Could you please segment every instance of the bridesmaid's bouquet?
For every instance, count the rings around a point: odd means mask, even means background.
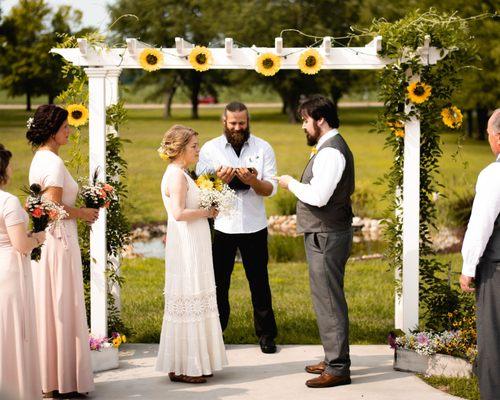
[[[229,215],[235,208],[235,203],[237,200],[236,192],[233,190],[219,178],[214,174],[205,173],[199,176],[195,181],[200,190],[200,208],[205,209],[216,208],[220,215]]]
[[[27,191],[28,195],[26,202],[25,207],[31,219],[33,228],[32,230],[34,233],[43,231],[52,224],[54,224],[68,216],[68,215],[62,206],[50,200],[46,199],[43,195],[44,192],[39,184],[32,184]],[[41,246],[34,248],[31,253],[31,259],[37,261],[40,259],[42,244]]]
[[[118,200],[115,189],[110,185],[104,182],[98,181],[97,176],[97,170],[94,174],[91,185],[83,185],[80,190],[80,195],[85,205],[85,207],[90,208],[98,209],[99,208],[109,208],[112,202]]]

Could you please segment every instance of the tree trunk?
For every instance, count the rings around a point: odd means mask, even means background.
[[[31,103],[31,95],[30,91],[27,91],[26,96],[26,111],[30,111],[32,110]]]
[[[166,101],[164,111],[164,118],[167,119],[171,117],[172,116],[171,109],[173,101],[174,96],[177,88],[177,84],[175,83],[174,82],[170,88],[166,90]]]
[[[191,100],[192,110],[191,115],[192,119],[199,119],[198,107],[199,103],[198,98],[200,93],[202,78],[201,73],[193,71],[189,77],[191,80],[190,86],[191,90]]]
[[[50,93],[49,95],[48,93],[48,104],[54,104],[54,98],[55,98],[54,94]]]
[[[466,109],[467,119],[467,137],[472,138],[473,136],[473,117],[474,117],[472,109],[468,109],[467,111]]]
[[[476,109],[477,113],[477,119],[478,123],[477,130],[477,139],[480,140],[486,140],[487,135],[486,128],[487,130],[488,113],[488,109],[486,108],[479,108],[479,107]]]
[[[296,94],[289,94],[287,97],[287,105],[286,112],[287,110],[288,119],[290,123],[296,123],[299,121],[297,113],[298,112],[298,108],[300,97]]]

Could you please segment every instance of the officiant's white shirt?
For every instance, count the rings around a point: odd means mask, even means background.
[[[339,133],[337,129],[332,129],[323,135],[318,141],[316,148],[319,149],[316,155],[312,169],[313,177],[308,185],[293,179],[288,184],[289,189],[301,202],[314,206],[321,207],[327,204],[340,180],[344,171],[346,163],[345,158],[340,151],[332,147],[328,147],[321,149],[322,144]]]
[[[475,277],[477,265],[484,251],[493,231],[495,221],[500,212],[500,162],[493,162],[484,169],[479,174],[476,186],[476,192],[472,208],[471,216],[469,221],[462,248],[463,265],[462,270],[462,274],[470,277]],[[500,154],[496,159],[500,161]]]
[[[196,168],[196,174],[213,173],[221,166],[240,167],[252,167],[256,169],[258,179],[270,182],[273,187],[271,196],[275,194],[277,189],[277,181],[271,178],[275,177],[277,172],[276,161],[274,151],[268,142],[251,134],[248,140],[244,143],[239,158],[224,134],[209,141],[202,146]],[[219,216],[215,219],[214,226],[216,230],[227,234],[250,233],[259,231],[267,227],[267,219],[264,204],[264,197],[257,194],[252,188],[248,190],[242,190],[236,191],[238,199],[235,212],[228,216]]]

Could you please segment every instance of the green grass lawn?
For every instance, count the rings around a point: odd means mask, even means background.
[[[160,221],[166,218],[159,192],[159,184],[166,164],[157,156],[156,151],[164,132],[175,122],[191,126],[199,132],[201,143],[221,134],[220,109],[201,109],[201,119],[191,121],[188,110],[174,110],[174,117],[170,120],[163,120],[161,110],[133,110],[129,112],[130,119],[121,129],[121,135],[132,142],[125,145],[125,157],[129,164],[129,180],[130,196],[127,204],[129,217],[133,223]],[[390,152],[383,149],[384,136],[369,132],[378,110],[374,108],[363,109],[340,109],[341,131],[349,143],[355,156],[357,193],[366,192],[370,194],[368,204],[358,205],[369,212],[370,216],[379,216],[386,205],[380,198],[384,190],[382,186],[374,185],[375,180],[386,172],[391,162]],[[289,124],[284,116],[276,109],[257,109],[251,110],[251,128],[253,133],[269,141],[275,150],[278,164],[278,173],[300,176],[309,154],[309,149],[305,144],[304,134],[299,125]],[[446,183],[445,194],[448,189],[472,189],[478,172],[493,159],[487,143],[470,140],[465,143],[460,157],[470,165],[465,170],[461,162],[452,161],[452,155],[457,151],[457,134],[445,132],[442,136],[444,154],[441,165],[441,181]],[[26,119],[33,114],[18,110],[0,110],[0,141],[15,154],[13,161],[15,169],[14,178],[9,190],[18,195],[22,194],[20,188],[27,183],[28,168],[32,157],[31,150],[25,141]],[[267,200],[266,206],[269,213],[277,213],[276,204],[272,198]],[[62,151],[63,158],[68,158],[69,146]],[[83,151],[87,150],[85,145]]]
[[[394,283],[393,276],[384,260],[350,262],[347,264],[345,282],[347,300],[349,307],[350,329],[350,339],[352,344],[378,344],[385,343],[388,332],[393,329],[394,311]],[[123,264],[122,271],[126,282],[122,290],[123,317],[125,324],[135,332],[131,337],[132,342],[159,342],[163,312],[164,260],[157,259],[126,259]],[[269,265],[270,282],[273,296],[273,304],[279,331],[278,342],[282,344],[319,344],[319,337],[310,297],[307,265],[303,263],[275,263]],[[230,322],[225,334],[226,343],[256,343],[253,325],[253,317],[249,289],[242,265],[237,263],[233,274],[230,292],[231,313]],[[452,261],[456,271],[460,266],[460,254],[440,256],[441,261]]]
[[[468,378],[449,378],[445,377],[437,376],[426,377],[420,376],[425,382],[438,389],[455,396],[470,400],[480,400],[480,396],[478,382],[476,377]]]

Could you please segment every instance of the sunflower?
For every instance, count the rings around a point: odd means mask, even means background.
[[[404,127],[404,123],[396,120],[397,121],[389,121],[387,122],[387,126],[389,127],[396,137],[398,137],[402,138],[405,136]]]
[[[147,48],[142,50],[139,56],[139,63],[143,69],[149,72],[158,70],[162,67],[164,57],[162,52],[160,50],[153,48]]]
[[[302,73],[312,75],[317,73],[321,68],[323,61],[321,56],[317,50],[311,48],[303,52],[302,52],[299,58],[298,65]]]
[[[195,70],[200,72],[207,71],[210,67],[213,61],[212,53],[209,49],[203,46],[196,46],[191,51],[189,55],[189,61]]]
[[[453,129],[455,129],[461,127],[463,119],[463,116],[461,112],[458,108],[454,106],[451,106],[446,108],[442,109],[441,114],[443,123],[447,126]]]
[[[213,189],[214,187],[214,183],[208,176],[204,174],[197,178],[195,182],[200,189]]]
[[[157,150],[158,154],[160,158],[166,161],[169,161],[170,159],[167,154],[164,153],[164,151],[163,147],[160,146]]]
[[[71,104],[67,106],[68,116],[68,123],[73,126],[77,127],[86,124],[88,120],[89,114],[88,109],[82,104]]]
[[[430,86],[422,82],[418,81],[410,84],[407,89],[408,94],[408,98],[415,104],[420,104],[426,101],[430,97],[432,89]]]
[[[256,65],[256,71],[265,76],[272,76],[276,74],[279,70],[281,65],[281,61],[280,57],[275,54],[271,53],[263,53],[257,58]]]

